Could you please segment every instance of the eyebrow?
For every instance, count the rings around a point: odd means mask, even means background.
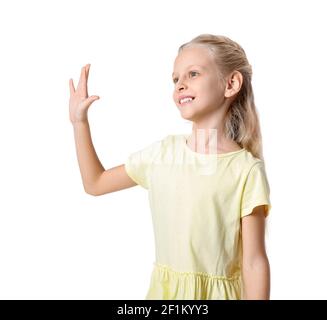
[[[189,69],[191,67],[195,66],[205,69],[207,69],[203,66],[197,65],[193,64],[195,65],[190,65],[185,69]],[[175,73],[173,71],[172,75],[173,77]]]

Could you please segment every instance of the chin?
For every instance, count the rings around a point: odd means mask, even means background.
[[[200,114],[193,109],[192,108],[186,109],[186,108],[184,109],[180,108],[179,110],[182,118],[184,118],[186,120],[192,121],[196,121],[200,116]]]
[[[181,117],[186,120],[194,122],[199,118],[194,114],[191,114],[181,113]]]

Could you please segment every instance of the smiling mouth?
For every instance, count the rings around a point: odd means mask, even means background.
[[[181,106],[183,106],[191,103],[195,100],[195,96],[194,98],[191,99],[193,100],[189,100],[185,102],[181,103],[178,104]]]

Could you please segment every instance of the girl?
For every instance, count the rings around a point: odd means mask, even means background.
[[[90,65],[83,67],[76,91],[70,78],[70,119],[73,125],[78,160],[85,191],[92,195],[101,195],[138,185],[148,190],[155,237],[156,256],[146,299],[270,299],[270,268],[265,249],[265,220],[271,208],[270,191],[263,158],[260,128],[251,85],[252,70],[242,47],[227,37],[218,35],[202,34],[181,46],[174,63],[173,81],[174,85],[173,99],[182,117],[193,122],[192,134],[169,135],[131,154],[124,164],[105,170],[101,164],[93,147],[87,117],[87,109],[99,96],[87,96],[87,82]]]

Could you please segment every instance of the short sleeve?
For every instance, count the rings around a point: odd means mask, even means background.
[[[130,154],[125,163],[125,170],[129,177],[133,180],[139,185],[146,189],[150,188],[149,187],[149,175],[151,171],[151,167],[155,159],[156,155],[160,150],[161,141],[155,141],[146,147],[140,150],[134,152]]]
[[[265,169],[263,161],[260,161],[253,165],[250,170],[246,179],[245,184],[243,190],[241,204],[241,217],[251,214],[254,208],[261,205],[265,205],[265,217],[267,217],[269,213],[271,208],[270,195],[270,188]]]

